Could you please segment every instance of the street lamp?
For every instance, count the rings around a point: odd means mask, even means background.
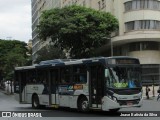
[[[114,56],[114,50],[112,38],[116,37],[118,35],[114,34],[116,35],[111,35],[109,39],[110,39],[110,43],[111,51],[111,56]]]

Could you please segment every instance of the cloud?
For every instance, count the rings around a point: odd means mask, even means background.
[[[23,41],[28,42],[29,39],[31,39],[31,1],[29,0],[0,0],[0,39],[5,39],[9,38]]]

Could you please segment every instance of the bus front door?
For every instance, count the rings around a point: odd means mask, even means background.
[[[26,101],[27,97],[26,90],[27,90],[26,81],[26,72],[22,71],[23,72],[19,73],[19,77],[20,91],[20,102],[23,103],[28,102]]]
[[[103,70],[102,66],[98,65],[100,66],[95,65],[97,66],[91,66],[90,73],[90,80],[89,84],[90,82],[90,86],[89,89],[90,87],[89,94],[89,105],[91,108],[95,108],[100,109],[101,107],[101,100],[103,96],[103,90],[104,92],[103,87]]]

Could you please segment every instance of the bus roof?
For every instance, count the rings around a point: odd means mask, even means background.
[[[82,64],[91,63],[95,62],[99,62],[103,63],[104,62],[108,59],[108,60],[111,59],[119,59],[117,58],[126,59],[124,58],[129,59],[138,59],[136,58],[125,56],[115,56],[113,57],[97,57],[93,58],[79,59],[58,59],[52,60],[42,61],[38,64],[36,64],[32,66],[26,66],[20,67],[16,67],[15,70],[24,70],[37,68],[56,66],[63,66],[67,65]]]
[[[15,67],[15,70],[21,70],[30,69],[34,69],[36,67],[34,66],[25,66],[21,67]]]

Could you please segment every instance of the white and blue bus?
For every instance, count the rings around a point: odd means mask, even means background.
[[[142,96],[141,73],[141,68],[139,60],[135,58],[127,57],[101,57],[97,58],[82,59],[72,60],[63,60],[59,59],[46,61],[43,61],[38,64],[33,66],[29,66],[19,67],[15,68],[15,73],[14,90],[17,100],[21,103],[25,103],[32,104],[32,108],[38,108],[42,106],[55,107],[62,107],[75,108],[81,111],[95,110],[110,111],[117,111],[121,108],[128,107],[140,107],[142,104]]]

